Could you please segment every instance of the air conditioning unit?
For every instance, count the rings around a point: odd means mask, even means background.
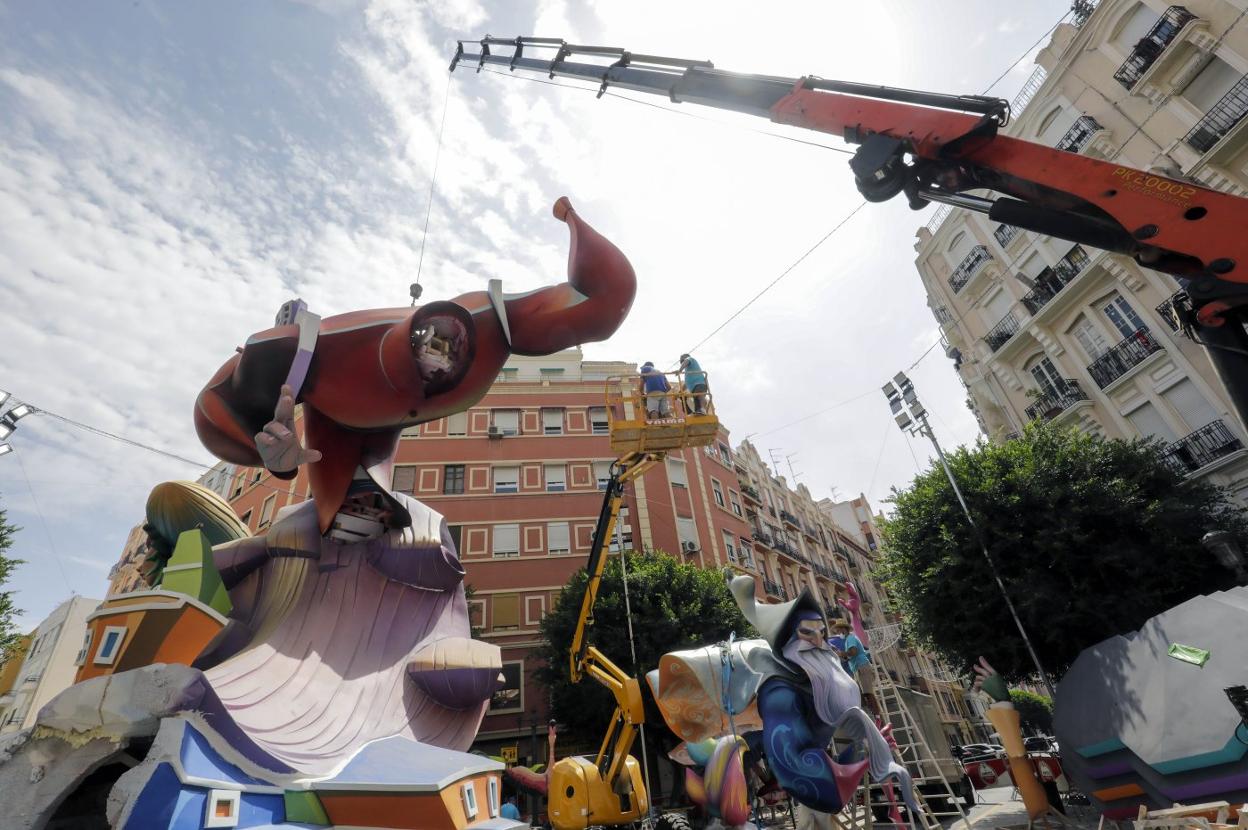
[[[501,438],[505,434],[500,427],[492,425],[488,427],[487,434],[488,438]]]
[[[699,552],[700,549],[696,542],[686,541],[682,543],[682,551],[687,554],[693,554]]]

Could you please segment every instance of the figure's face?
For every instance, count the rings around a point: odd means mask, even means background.
[[[827,648],[826,641],[827,631],[826,626],[822,620],[812,619],[798,621],[795,633],[798,639],[818,648]]]

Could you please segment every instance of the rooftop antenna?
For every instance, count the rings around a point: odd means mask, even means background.
[[[791,480],[795,483],[800,474],[794,470],[792,459],[799,454],[795,452],[795,453],[784,456],[791,475]]]
[[[830,486],[831,497],[834,502],[840,502],[840,493],[839,489],[834,485]]]
[[[778,469],[778,461],[777,454],[782,453],[783,449],[781,448],[770,448],[768,451],[772,465],[773,473],[776,477],[780,477]]]

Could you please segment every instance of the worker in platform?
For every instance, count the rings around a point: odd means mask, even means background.
[[[671,416],[671,403],[669,395],[671,387],[663,373],[656,369],[652,362],[648,361],[641,367],[640,372],[645,399],[648,419],[666,418]]]
[[[698,361],[686,353],[680,356],[680,368],[684,374],[684,387],[687,393],[691,393],[692,407],[692,414],[706,414],[706,408],[708,387],[706,374],[702,370]],[[685,408],[689,408],[687,403]]]
[[[837,626],[837,632],[844,637],[843,655],[846,669],[857,683],[861,691],[863,702],[873,713],[880,714],[874,693],[876,684],[875,669],[865,646],[847,623],[841,621]]]

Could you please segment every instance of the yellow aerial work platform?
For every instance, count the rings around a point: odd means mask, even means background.
[[[682,448],[706,446],[714,443],[719,429],[719,422],[714,410],[712,395],[708,392],[696,394],[682,388],[682,373],[665,373],[671,392],[644,394],[639,376],[614,376],[607,379],[606,404],[610,435],[610,446],[620,457],[634,453],[661,452]]]

